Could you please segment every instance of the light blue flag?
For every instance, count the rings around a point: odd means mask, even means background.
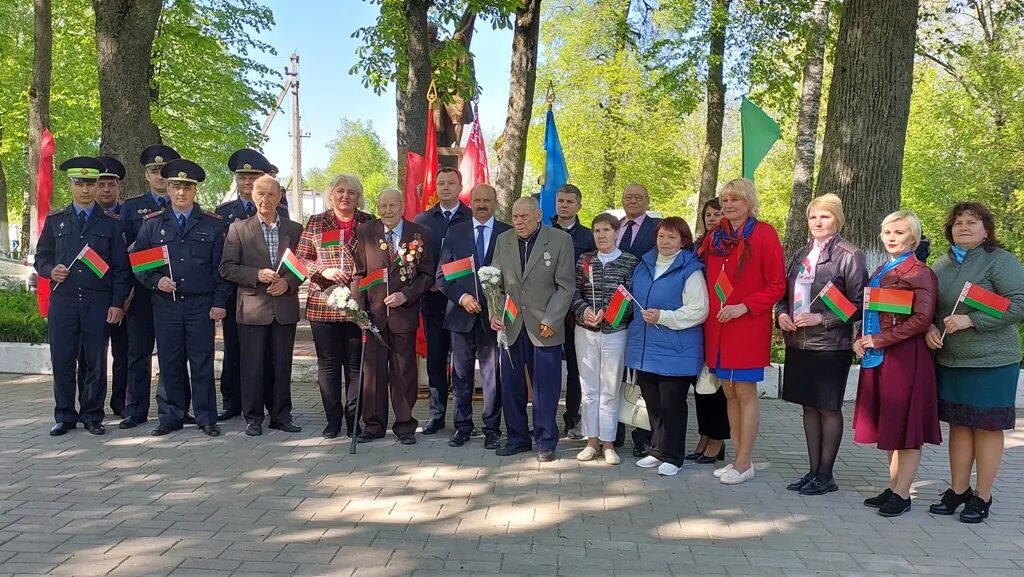
[[[553,112],[549,109],[546,116],[546,123],[544,145],[546,158],[545,163],[545,173],[540,196],[540,205],[545,223],[549,222],[556,214],[556,194],[558,189],[568,181],[568,171],[556,127]]]

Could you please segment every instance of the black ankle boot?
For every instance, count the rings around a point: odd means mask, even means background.
[[[962,494],[956,494],[952,488],[947,489],[941,496],[940,501],[930,505],[929,512],[933,514],[946,516],[955,514],[958,508],[968,502],[974,493],[969,486]]]
[[[886,517],[896,517],[908,512],[911,510],[911,498],[904,499],[900,495],[893,493],[885,503],[879,509],[879,515]]]
[[[970,498],[965,505],[964,510],[960,513],[959,518],[961,522],[970,524],[979,523],[988,518],[990,507],[992,503],[991,497],[988,501],[982,500],[975,492]]]

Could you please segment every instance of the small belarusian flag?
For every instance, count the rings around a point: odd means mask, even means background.
[[[583,277],[592,283],[593,281],[593,272],[590,260],[590,258],[584,258],[582,262],[581,269]]]
[[[465,258],[446,263],[441,265],[441,270],[446,281],[450,281],[474,274],[474,260],[472,255]]]
[[[82,249],[76,259],[82,262],[97,275],[98,278],[103,278],[108,270],[109,266],[98,253],[87,244]]]
[[[518,317],[518,308],[517,306],[509,295],[506,295],[505,306],[505,316],[509,323],[514,323]]]
[[[733,291],[733,287],[725,271],[723,265],[723,269],[715,282],[714,289],[720,301],[723,306]]]
[[[327,248],[328,247],[335,247],[340,245],[343,235],[341,229],[325,231],[321,236],[321,247]]]
[[[169,263],[169,257],[166,245],[159,246],[130,253],[129,256],[132,271],[136,273],[160,267]]]
[[[830,281],[822,290],[818,296],[843,322],[847,322],[856,312],[856,306]]]
[[[806,256],[801,263],[800,268],[800,274],[806,274],[810,272],[811,265],[809,260]]]
[[[912,310],[913,296],[913,292],[909,290],[878,288],[868,287],[864,289],[864,309],[879,312],[887,312],[901,314],[911,314]]]
[[[308,275],[308,270],[299,258],[292,252],[290,248],[287,248],[278,267],[279,271],[281,264],[289,270],[301,281],[305,281]]]
[[[960,301],[978,310],[996,318],[1001,318],[1008,309],[1011,303],[1010,300],[993,292],[972,283],[966,282],[960,296]]]
[[[623,285],[619,285],[613,295],[604,315],[604,320],[613,328],[617,328],[628,310],[631,302],[635,299]]]
[[[360,280],[358,289],[361,291],[365,291],[373,287],[384,283],[387,270],[382,268],[367,274],[367,276]]]

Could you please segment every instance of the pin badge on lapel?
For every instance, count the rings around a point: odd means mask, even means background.
[[[65,224],[66,223],[62,222],[59,224],[59,228],[62,229],[64,228]]]
[[[545,251],[542,255],[545,261],[545,266],[551,267],[551,255],[549,252]]]

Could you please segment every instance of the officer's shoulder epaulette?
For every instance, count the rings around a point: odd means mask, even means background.
[[[59,208],[48,212],[47,217],[58,215],[64,212],[66,210],[63,208]]]
[[[206,215],[219,220],[223,220],[223,216],[212,211],[210,211],[203,209],[202,212]]]
[[[143,219],[148,220],[155,217],[163,214],[165,209],[161,209],[154,212],[150,212],[150,213],[144,215]]]
[[[104,215],[116,221],[120,221],[121,220],[121,216],[117,213],[109,212],[104,211]]]
[[[133,196],[126,199],[125,200],[124,202],[126,202],[142,198],[145,195],[140,194],[139,195]]]
[[[215,208],[221,208],[226,207],[236,202],[236,198],[231,200],[227,201],[220,204]]]

